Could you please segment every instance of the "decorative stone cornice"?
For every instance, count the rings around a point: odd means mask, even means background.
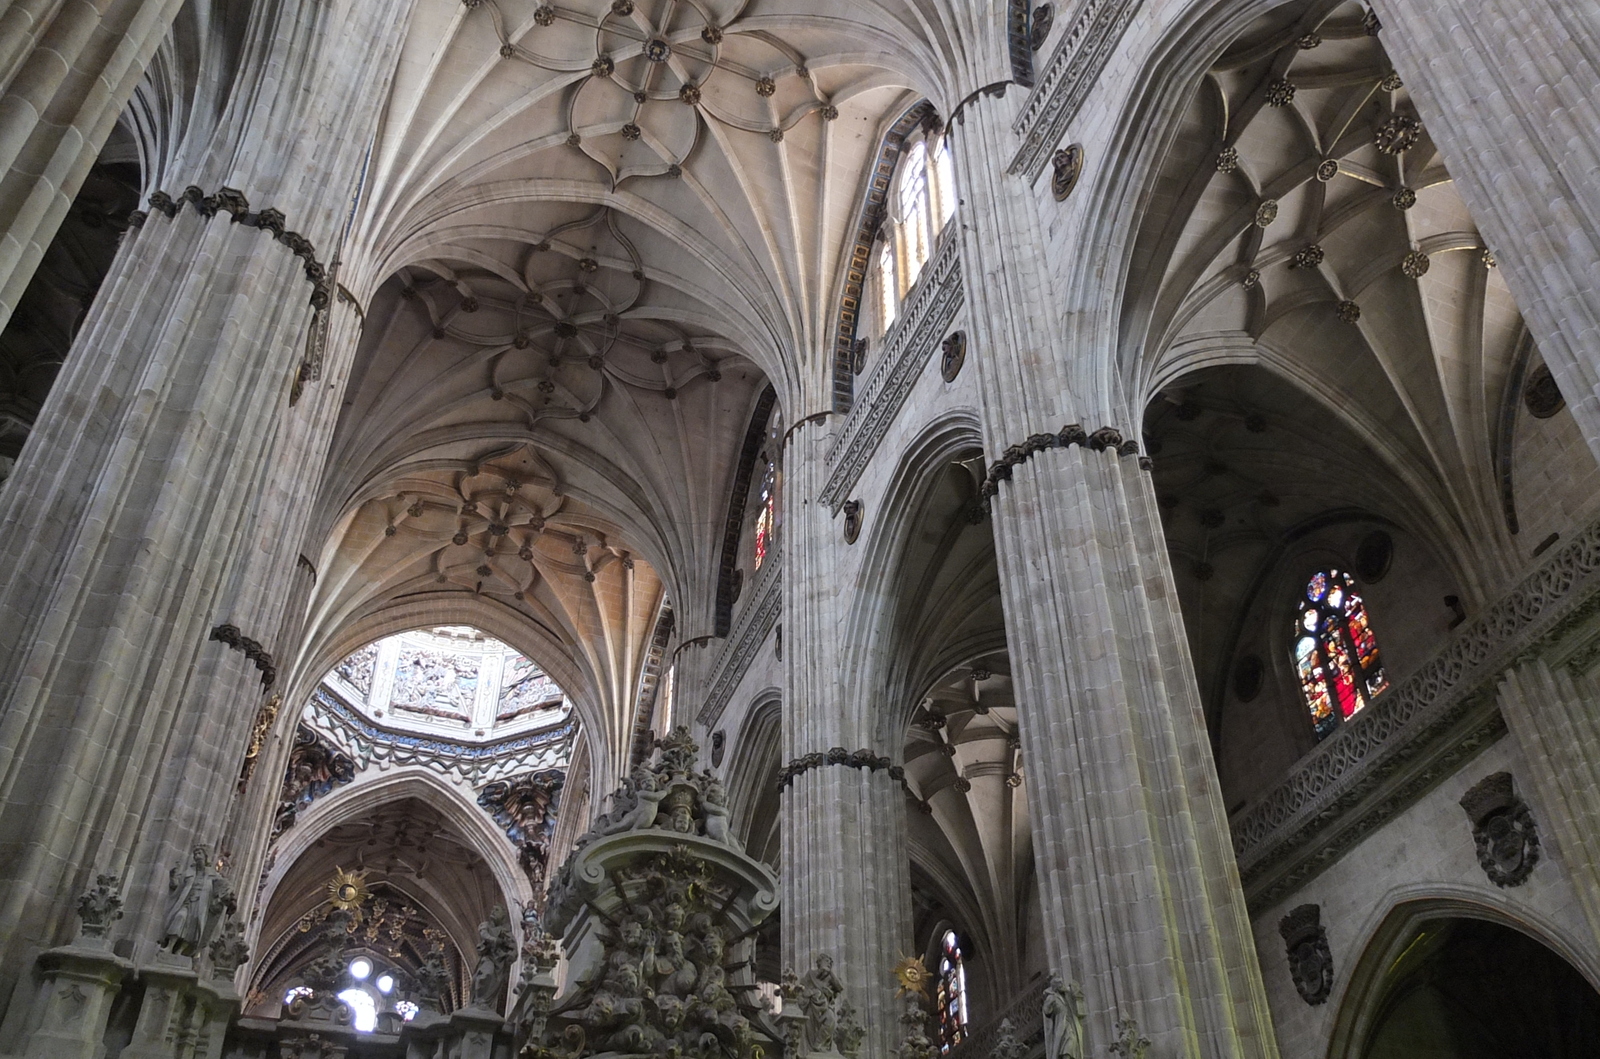
[[[1080,445],[1097,452],[1110,451],[1119,456],[1138,455],[1138,442],[1124,441],[1121,432],[1112,427],[1101,427],[1091,434],[1086,432],[1080,424],[1069,424],[1056,433],[1042,433],[1030,435],[1024,442],[1009,446],[990,466],[984,482],[980,487],[980,496],[986,508],[993,497],[998,494],[1000,482],[1011,479],[1013,468],[1031,459],[1034,454],[1045,450]],[[1146,470],[1150,468],[1149,457],[1139,456],[1140,468]]]
[[[200,187],[190,184],[177,199],[158,189],[149,196],[148,203],[152,210],[173,219],[185,204],[191,204],[198,214],[208,219],[220,212],[228,213],[234,222],[268,232],[301,259],[306,276],[312,285],[311,304],[320,311],[328,306],[333,287],[328,268],[317,260],[313,244],[304,236],[285,227],[286,217],[273,207],[253,213],[244,194],[236,189],[223,187],[211,195],[206,195]],[[142,228],[150,214],[136,209],[129,217],[130,227]]]
[[[739,613],[729,639],[718,659],[714,677],[704,705],[696,716],[697,722],[708,730],[713,727],[735,692],[758,652],[773,630],[782,608],[782,554],[770,554],[754,579],[752,599]]]
[[[1506,731],[1496,703],[1496,688],[1502,672],[1519,662],[1548,655],[1553,664],[1577,665],[1600,640],[1600,525],[1591,525],[1479,616],[1410,677],[1383,694],[1298,763],[1285,781],[1232,817],[1230,823],[1242,881],[1252,912],[1267,908],[1289,894],[1408,807]]]
[[[1138,0],[1085,0],[1075,21],[1063,36],[1041,74],[1036,74],[1036,84],[1012,128],[1023,136],[1023,143],[1008,166],[1008,173],[1024,175],[1031,183],[1039,177],[1108,61],[1121,36],[1141,6]]]
[[[566,766],[577,731],[577,721],[570,714],[557,725],[516,736],[477,743],[464,743],[382,727],[364,718],[324,684],[314,691],[303,722],[352,757],[358,768],[422,765],[475,786],[519,774]]]
[[[780,769],[778,787],[780,791],[787,789],[796,778],[813,769],[831,766],[844,766],[871,771],[886,771],[891,779],[899,783],[905,794],[914,801],[920,811],[926,814],[932,812],[932,806],[913,790],[906,779],[904,767],[892,764],[891,759],[864,748],[852,752],[843,747],[834,747],[825,752],[813,752],[791,760]]]
[[[232,624],[221,624],[212,629],[208,639],[219,642],[244,653],[261,673],[261,682],[263,689],[270,689],[275,682],[276,676],[275,664],[272,655],[258,642],[248,637],[243,636],[240,630]]]
[[[844,423],[840,435],[829,455],[830,475],[819,499],[837,513],[857,482],[933,352],[937,349],[964,301],[957,230],[959,223],[948,223],[933,257],[926,265],[895,326],[886,335],[873,370]]]

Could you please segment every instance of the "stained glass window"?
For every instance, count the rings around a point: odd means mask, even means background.
[[[968,1020],[967,998],[963,956],[958,937],[953,930],[946,930],[941,941],[937,995],[937,1006],[941,1051],[948,1051],[965,1039]]]
[[[775,528],[775,464],[771,461],[767,461],[759,498],[759,512],[755,527],[753,567],[759,569],[766,557],[772,545]]]
[[[1368,613],[1350,575],[1333,568],[1315,574],[1308,582],[1295,619],[1294,660],[1318,740],[1324,738],[1388,687]]]

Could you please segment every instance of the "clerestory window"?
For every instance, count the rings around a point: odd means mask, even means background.
[[[1367,706],[1388,684],[1366,607],[1349,574],[1332,568],[1314,574],[1306,585],[1295,619],[1294,661],[1318,741]]]

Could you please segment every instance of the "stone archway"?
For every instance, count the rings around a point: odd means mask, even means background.
[[[1600,996],[1589,976],[1530,927],[1493,911],[1453,903],[1417,902],[1396,908],[1372,939],[1356,967],[1333,1033],[1328,1059],[1491,1059],[1527,1056],[1531,1059],[1572,1059],[1592,1055],[1593,1042],[1600,1040]]]

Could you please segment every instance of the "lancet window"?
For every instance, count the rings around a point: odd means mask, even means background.
[[[967,994],[963,954],[958,937],[953,930],[946,930],[941,940],[937,994],[937,1006],[941,1051],[948,1051],[965,1039],[968,1020]]]
[[[1368,705],[1388,685],[1367,609],[1349,574],[1329,568],[1310,577],[1295,618],[1294,660],[1317,738],[1321,740]]]
[[[767,460],[765,466],[758,501],[759,505],[754,534],[753,568],[759,570],[774,542],[776,491],[776,467],[773,461]]]
[[[933,254],[939,236],[955,211],[956,197],[951,154],[942,139],[922,137],[906,149],[889,202],[890,222],[877,262],[878,308],[884,330],[898,317],[900,303]]]

